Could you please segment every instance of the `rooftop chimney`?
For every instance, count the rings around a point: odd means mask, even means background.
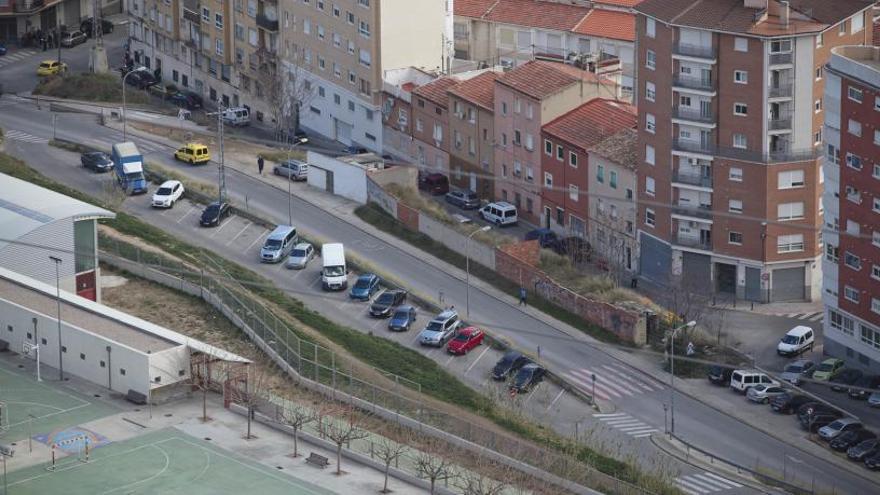
[[[780,20],[783,26],[787,27],[789,26],[790,8],[788,0],[779,0],[780,8],[780,15],[779,13]]]
[[[763,10],[768,8],[768,0],[744,0],[744,7],[747,8]]]

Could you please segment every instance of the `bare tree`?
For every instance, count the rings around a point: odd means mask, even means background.
[[[388,485],[389,473],[391,464],[396,462],[403,454],[409,450],[408,446],[401,442],[397,442],[387,437],[381,437],[379,441],[374,445],[373,449],[374,455],[380,459],[384,464],[384,484],[381,493],[389,493]]]
[[[430,481],[430,493],[434,495],[437,481],[444,481],[453,478],[455,474],[453,470],[454,465],[448,454],[449,447],[443,442],[436,439],[430,438],[422,445],[415,459],[415,465],[418,475]]]
[[[363,417],[355,412],[353,408],[348,408],[341,417],[334,421],[329,421],[324,427],[324,434],[336,445],[337,467],[336,475],[342,475],[341,467],[342,449],[344,445],[350,444],[351,441],[368,437],[370,433],[362,428]]]
[[[499,495],[507,490],[511,486],[511,482],[516,476],[516,470],[507,465],[494,462],[485,456],[476,456],[473,462],[468,463],[469,470],[462,474],[462,478],[464,483],[463,490],[463,495]]]
[[[230,397],[232,401],[245,407],[247,419],[247,429],[245,439],[250,439],[254,438],[252,431],[252,423],[260,401],[265,393],[268,382],[268,374],[267,369],[253,366],[248,366],[245,374],[246,379],[242,380],[240,384],[235,384],[229,389]]]
[[[264,79],[266,98],[272,110],[275,123],[276,137],[289,139],[299,127],[300,121],[300,109],[306,107],[314,96],[313,86],[306,79],[307,72],[300,64],[300,54],[296,53],[279,65],[271,69],[271,74]]]
[[[298,432],[307,424],[317,419],[315,412],[310,408],[289,402],[287,407],[280,411],[281,420],[287,425],[291,427],[294,431],[293,437],[294,443],[294,449],[292,455],[294,458],[298,457]]]

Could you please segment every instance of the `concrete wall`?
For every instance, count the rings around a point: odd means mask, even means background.
[[[367,192],[369,201],[377,204],[385,211],[395,218],[398,218],[397,205],[397,200],[389,194],[375,181],[373,177],[367,177]]]
[[[420,215],[419,220],[419,231],[456,252],[464,254],[469,251],[470,259],[491,269],[495,269],[495,249],[492,247],[473,240],[468,244],[466,236],[451,228],[445,224],[427,215]]]
[[[347,198],[362,204],[366,204],[367,200],[366,169],[359,165],[354,165],[317,153],[309,151],[307,156],[307,160],[309,165],[308,182],[310,186],[320,188],[339,196]],[[332,189],[331,191],[329,175],[332,173]]]
[[[432,0],[384,0],[378,3],[381,26],[379,32],[381,37],[379,58],[381,62],[381,69],[385,70],[412,66],[428,69],[440,69],[445,35],[447,39],[451,39],[451,32],[446,34],[446,5],[451,9],[452,2],[440,2]]]
[[[368,178],[374,181],[381,186],[385,186],[392,183],[396,183],[405,188],[409,188],[416,189],[418,185],[418,170],[416,167],[404,165],[396,165],[381,169],[372,169],[368,171]]]

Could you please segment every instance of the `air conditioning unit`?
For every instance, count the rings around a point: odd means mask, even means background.
[[[502,58],[500,61],[501,68],[505,71],[512,70],[514,67],[514,61],[511,59],[506,59]]]

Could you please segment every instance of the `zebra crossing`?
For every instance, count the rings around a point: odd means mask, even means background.
[[[787,318],[797,319],[799,320],[815,322],[821,322],[824,318],[824,312],[820,312],[810,313],[789,313],[781,315]]]
[[[45,138],[38,137],[21,131],[15,130],[8,130],[4,133],[4,137],[9,140],[32,143],[37,144],[47,144],[49,140]]]
[[[9,52],[0,58],[0,68],[5,66],[25,59],[39,52],[34,49],[25,49]]]
[[[675,486],[682,491],[690,495],[701,495],[739,488],[743,485],[714,474],[709,472],[700,473],[679,477],[674,480]]]
[[[613,363],[609,364],[598,365],[592,368],[582,368],[569,370],[563,374],[564,378],[578,388],[589,395],[593,395],[594,389],[596,397],[605,400],[612,400],[640,394],[663,390],[664,386],[658,381],[641,375],[635,375],[624,366]]]
[[[635,438],[642,438],[651,436],[652,433],[660,431],[658,429],[633,417],[628,414],[622,413],[593,414],[593,416],[606,425],[622,432]]]

